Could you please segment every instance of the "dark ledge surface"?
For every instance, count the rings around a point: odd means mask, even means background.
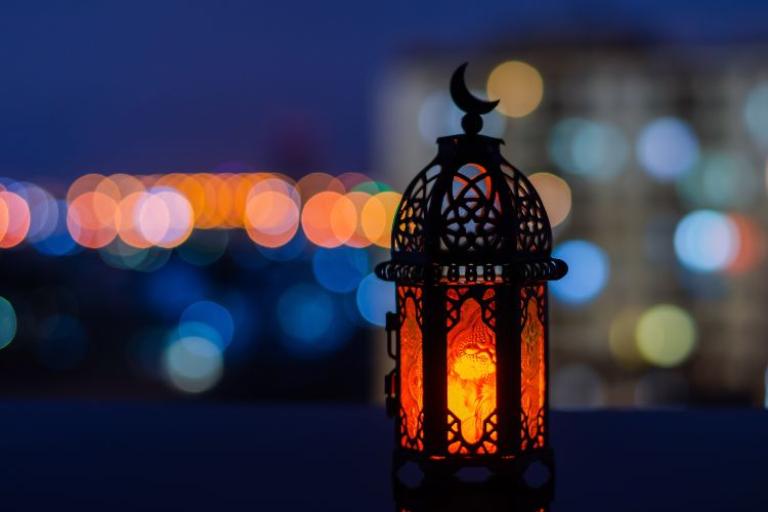
[[[143,403],[7,401],[0,403],[0,510],[65,510],[75,506],[82,510],[115,510],[394,511],[389,474],[392,426],[380,408],[360,406],[332,405],[227,405],[200,403]],[[768,411],[756,410],[609,411],[552,412],[552,439],[557,465],[555,498],[550,511],[705,510],[764,510],[768,503]]]

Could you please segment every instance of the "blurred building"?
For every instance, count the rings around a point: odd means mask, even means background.
[[[608,41],[583,44],[488,45],[460,58],[449,50],[416,48],[394,63],[381,90],[377,153],[380,166],[399,190],[435,156],[435,137],[460,132],[461,113],[453,106],[447,91],[449,75],[462,60],[469,60],[468,81],[479,95],[502,99],[498,109],[486,119],[484,134],[503,138],[505,157],[533,178],[555,227],[556,253],[572,266],[568,277],[552,286],[552,320],[553,403],[557,406],[658,406],[684,404],[763,404],[768,347],[766,341],[768,294],[764,261],[766,218],[766,157],[768,153],[768,70],[762,46],[662,46]]]

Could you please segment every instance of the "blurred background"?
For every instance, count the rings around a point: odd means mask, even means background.
[[[434,157],[436,137],[459,132],[461,115],[447,96],[450,73],[469,60],[468,83],[479,97],[501,98],[500,107],[486,118],[484,133],[505,139],[504,155],[528,174],[542,197],[554,227],[557,256],[570,263],[569,276],[552,285],[552,402],[558,407],[767,406],[768,329],[765,253],[768,134],[768,6],[757,2],[668,1],[576,2],[545,0],[534,3],[388,2],[388,6],[230,1],[214,3],[178,0],[163,2],[3,3],[0,15],[0,306],[0,397],[380,402],[383,375],[389,368],[382,327],[385,312],[394,308],[394,288],[372,276],[373,266],[388,257],[390,223],[404,186]]]

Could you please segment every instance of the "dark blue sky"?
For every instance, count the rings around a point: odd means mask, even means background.
[[[0,15],[0,174],[14,178],[50,176],[71,177],[85,172],[207,170],[227,161],[241,161],[260,169],[277,168],[291,172],[370,170],[371,114],[376,81],[391,60],[411,45],[429,43],[460,50],[505,38],[515,40],[552,35],[606,32],[639,34],[649,39],[690,41],[761,37],[768,9],[757,2],[631,0],[626,2],[570,2],[562,0],[470,2],[432,0],[423,2],[279,2],[154,0],[123,2],[2,2]]]

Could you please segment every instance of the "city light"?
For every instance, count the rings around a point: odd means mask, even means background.
[[[585,240],[571,240],[558,245],[553,252],[553,257],[569,262],[569,272],[561,279],[550,284],[553,295],[562,302],[571,305],[578,305],[587,303],[595,299],[601,292],[607,283],[610,272],[609,260],[604,250],[593,243]]]
[[[688,359],[695,347],[697,333],[694,321],[690,314],[678,306],[667,304],[659,304],[648,309],[639,318],[635,333],[638,350],[647,363],[662,367],[674,367]]]
[[[638,159],[647,173],[656,180],[663,182],[673,181],[691,169],[699,157],[699,141],[689,124],[680,119],[672,117],[664,117],[653,120],[644,127],[638,139],[636,149]]]
[[[487,83],[487,98],[500,100],[497,110],[507,116],[515,118],[525,117],[535,110],[541,102],[543,97],[543,80],[540,73],[530,64],[520,61],[506,61],[495,67],[489,75]]]
[[[688,214],[682,218],[678,224],[674,235],[674,247],[678,258],[683,265],[692,270],[702,272],[711,272],[725,269],[737,256],[739,249],[739,233],[733,222],[724,214],[711,210],[698,210]]]

